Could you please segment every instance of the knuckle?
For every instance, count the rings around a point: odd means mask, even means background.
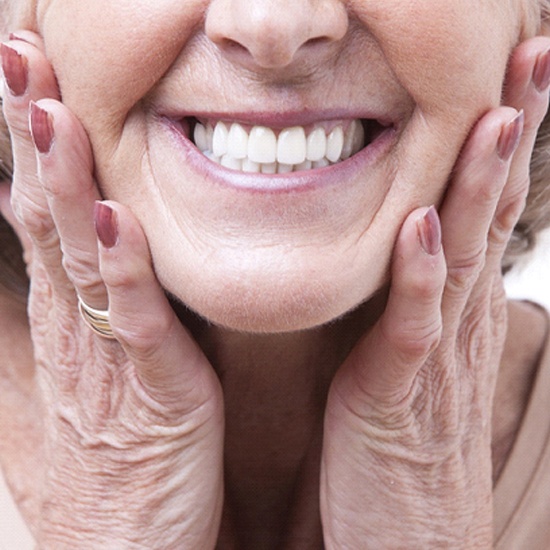
[[[472,195],[472,201],[476,204],[488,209],[493,209],[501,194],[506,181],[504,172],[500,177],[489,178],[489,183],[478,187]]]
[[[416,360],[427,356],[432,353],[441,341],[442,329],[441,318],[439,314],[438,316],[428,318],[424,323],[420,323],[417,319],[406,322],[401,321],[388,326],[384,336],[399,353],[405,361]]]
[[[446,270],[445,266],[442,266],[442,269],[436,269],[426,270],[415,274],[410,284],[410,290],[416,299],[422,302],[428,302],[439,296],[443,284],[445,280]]]
[[[460,293],[469,290],[477,280],[485,264],[486,258],[487,243],[483,243],[479,249],[454,260],[447,268],[447,279],[446,286],[448,291]]]
[[[117,316],[116,323],[113,323],[113,330],[118,341],[127,349],[131,349],[132,355],[140,361],[144,363],[153,363],[158,355],[165,341],[165,336],[169,333],[172,328],[173,319],[169,319],[165,317],[143,315],[136,318],[131,318],[126,316],[122,318]]]
[[[438,320],[424,326],[416,327],[410,331],[405,331],[400,335],[399,346],[401,353],[409,357],[417,358],[429,356],[438,345],[441,339],[442,329],[441,324]]]
[[[3,109],[2,110],[6,123],[8,126],[12,140],[20,138],[29,139],[30,133],[28,127],[28,106],[25,104],[15,104],[11,101],[4,101],[2,105]]]
[[[111,289],[115,291],[130,289],[134,287],[140,280],[139,273],[137,275],[129,270],[125,269],[121,265],[108,263],[110,264],[106,265],[102,264],[101,269],[101,275],[106,285]]]
[[[536,105],[531,109],[525,109],[525,116],[523,136],[534,136],[538,132],[543,121],[548,111],[548,102],[543,100],[536,103]]]
[[[491,225],[488,236],[488,240],[491,245],[503,248],[507,245],[512,232],[525,208],[527,200],[526,195],[530,180],[528,175],[524,175],[516,182],[512,182],[512,190],[507,197],[503,197],[498,207]]]
[[[510,182],[510,191],[507,196],[503,196],[495,214],[495,221],[497,226],[510,231],[516,223],[525,208],[527,199],[527,193],[529,188],[530,180],[529,174],[523,174],[515,180]]]
[[[480,179],[479,167],[475,166],[465,173],[466,178],[472,182],[464,186],[461,192],[464,196],[464,200],[469,204],[475,205],[476,209],[483,208],[490,208],[494,205],[501,193],[506,180],[505,173],[503,169],[498,170],[489,177],[484,177]]]
[[[503,289],[493,290],[486,293],[488,300],[478,300],[465,310],[463,317],[460,330],[457,336],[458,347],[465,367],[465,372],[469,372],[474,380],[492,373],[496,375],[496,369],[498,369],[499,361],[495,361],[495,357],[500,356],[506,333],[507,317],[507,301]]]
[[[97,261],[92,254],[83,252],[79,253],[73,251],[70,253],[64,252],[62,260],[62,264],[64,269],[74,283],[79,289],[91,291],[96,290],[101,283],[97,268]]]
[[[488,353],[490,347],[488,344],[491,340],[491,332],[485,319],[478,311],[473,310],[462,324],[463,328],[459,335],[459,349],[461,349],[467,368],[474,370],[476,366],[484,364],[489,360]]]
[[[52,237],[57,235],[55,225],[49,211],[36,201],[31,199],[15,189],[12,192],[12,208],[16,218],[31,236],[32,238],[41,243],[48,243],[52,241]]]

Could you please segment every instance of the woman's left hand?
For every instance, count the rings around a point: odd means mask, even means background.
[[[397,240],[391,268],[391,282],[386,309],[376,325],[360,340],[334,379],[327,404],[321,478],[321,510],[326,548],[492,548],[491,413],[496,380],[507,327],[506,304],[501,271],[502,259],[512,231],[524,206],[529,184],[529,164],[537,131],[547,109],[550,62],[550,41],[539,37],[522,43],[513,54],[507,76],[505,103],[511,107],[499,107],[482,116],[465,144],[438,216],[434,208],[421,208],[408,215]]]

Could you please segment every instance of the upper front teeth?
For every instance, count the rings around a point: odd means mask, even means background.
[[[219,120],[214,126],[208,122],[205,126],[197,121],[194,131],[194,140],[198,149],[211,159],[229,168],[248,172],[281,173],[321,167],[344,160],[359,151],[364,145],[365,138],[362,123],[358,120],[354,120],[344,129],[343,124],[338,124],[327,134],[325,128],[319,125],[312,128],[307,136],[304,127],[298,126],[283,129],[277,136],[273,129],[263,126],[253,126],[249,132],[239,123],[228,124]]]

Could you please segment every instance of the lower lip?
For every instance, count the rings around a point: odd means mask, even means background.
[[[181,125],[172,119],[161,117],[161,123],[170,133],[185,156],[189,166],[198,173],[212,181],[224,186],[228,186],[239,190],[266,193],[309,191],[332,185],[340,185],[344,182],[354,180],[355,175],[373,165],[391,149],[396,140],[397,132],[394,127],[388,128],[381,133],[374,141],[358,153],[343,161],[328,167],[281,174],[266,174],[242,172],[228,169],[212,161],[202,154],[185,134]]]

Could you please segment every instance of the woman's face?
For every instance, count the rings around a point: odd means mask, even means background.
[[[77,114],[87,130],[94,149],[97,177],[104,196],[130,206],[147,234],[159,280],[168,291],[213,322],[244,330],[276,331],[300,329],[326,322],[360,304],[383,285],[396,235],[405,216],[415,207],[438,203],[464,140],[476,119],[489,108],[498,105],[508,56],[521,33],[520,0],[322,0],[93,0],[37,0],[37,25],[59,80],[64,102]],[[197,137],[198,144],[219,154],[228,148],[231,154],[223,161],[238,169],[221,166],[222,159],[209,160],[191,141],[198,120],[198,135],[215,131],[216,137]],[[306,160],[339,156],[339,128],[343,129],[348,159],[327,167]],[[294,165],[293,172],[273,176],[245,170],[273,171],[272,159],[276,157]],[[240,124],[225,142],[222,121],[229,130],[234,122]]]

